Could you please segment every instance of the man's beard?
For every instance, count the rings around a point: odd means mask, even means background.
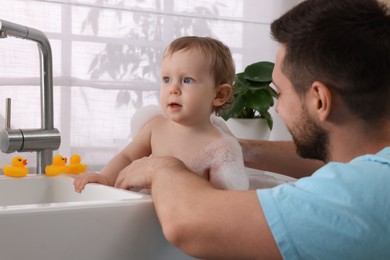
[[[329,138],[328,133],[312,121],[309,116],[306,109],[304,107],[300,118],[289,130],[291,134],[297,150],[298,155],[304,158],[317,159],[326,162],[329,160]]]

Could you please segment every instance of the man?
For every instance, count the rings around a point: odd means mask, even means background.
[[[224,191],[215,189],[211,185],[188,170],[182,162],[171,157],[145,158],[135,162],[122,172],[116,186],[123,188],[137,187],[150,188],[158,216],[167,239],[190,255],[208,259],[336,259],[390,259],[390,251],[390,54],[390,11],[375,0],[307,0],[298,5],[273,23],[270,30],[280,45],[272,78],[279,94],[276,109],[291,132],[298,154],[304,157],[323,161],[325,165],[312,174],[293,183],[256,191]],[[266,168],[274,162],[273,170],[279,168],[285,172],[300,171],[302,159],[297,163],[293,163],[292,144],[280,142],[261,142],[241,141],[247,165]],[[310,171],[294,172],[295,177],[307,176]],[[311,170],[320,166],[313,162]]]

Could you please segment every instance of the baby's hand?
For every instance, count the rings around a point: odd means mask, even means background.
[[[85,173],[77,175],[74,180],[74,187],[75,191],[81,193],[87,183],[99,183],[104,185],[108,185],[108,181],[106,177],[96,172],[87,172],[89,173]]]

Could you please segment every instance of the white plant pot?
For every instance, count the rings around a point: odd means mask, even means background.
[[[235,137],[242,139],[259,140],[268,140],[270,135],[270,131],[267,124],[266,120],[261,118],[249,119],[231,118],[226,121],[226,124]]]

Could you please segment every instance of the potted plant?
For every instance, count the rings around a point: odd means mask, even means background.
[[[272,72],[274,67],[274,63],[266,61],[261,61],[248,65],[243,72],[236,74],[234,86],[234,100],[229,109],[221,113],[221,117],[228,121],[227,122],[230,129],[231,127],[228,119],[248,119],[244,121],[249,121],[249,119],[262,119],[262,120],[270,131],[273,126],[273,120],[268,110],[274,105],[274,98],[277,98],[277,93],[270,85],[272,81]],[[247,126],[244,130],[248,130]],[[232,129],[232,133],[236,135]],[[237,137],[241,138],[243,137],[237,136]]]

